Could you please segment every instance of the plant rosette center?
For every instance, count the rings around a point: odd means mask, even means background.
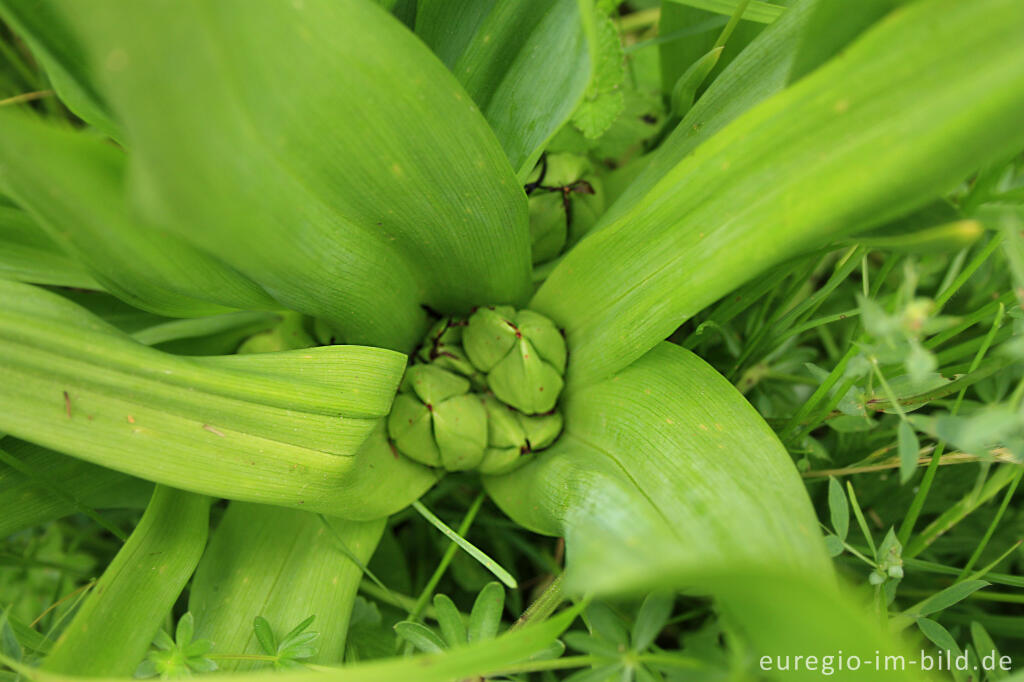
[[[551,445],[562,431],[563,419],[556,405],[564,385],[567,351],[564,336],[549,318],[532,311],[503,306],[478,308],[467,320],[444,318],[433,327],[408,368],[388,419],[388,435],[398,451],[417,462],[451,471],[476,470],[486,474],[505,473],[523,464],[532,454]]]

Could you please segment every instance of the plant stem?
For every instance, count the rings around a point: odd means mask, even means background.
[[[419,620],[438,583],[458,550],[458,545],[453,541],[446,549],[441,559],[413,607],[408,614],[408,620],[415,621]],[[475,499],[466,513],[458,529],[459,535],[466,535],[481,507],[484,499],[483,492]]]

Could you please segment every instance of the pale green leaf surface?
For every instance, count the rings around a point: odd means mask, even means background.
[[[85,675],[130,675],[144,656],[155,634],[195,569],[207,541],[210,499],[201,496],[157,485],[150,503],[138,526],[107,568],[43,663],[47,670]]]
[[[530,172],[543,146],[570,116],[586,89],[590,72],[590,58],[578,0],[496,0],[492,2],[431,0],[417,4],[416,31],[453,72],[483,112],[521,181]]]
[[[481,301],[520,302],[528,295],[530,258],[525,198],[499,144],[464,89],[424,45],[388,14],[370,3],[309,0],[303,3],[197,2],[93,2],[86,6],[73,0],[56,4],[86,51],[92,75],[101,85],[124,128],[130,155],[130,197],[135,207],[159,226],[175,232],[258,282],[286,307],[330,321],[348,342],[407,349],[421,335],[424,318],[421,302],[441,311],[464,311]]]
[[[29,285],[0,281],[0,298],[6,302],[0,320],[0,429],[52,449],[143,478],[206,494],[370,519],[401,509],[435,481],[432,471],[392,454],[383,435],[382,418],[387,412],[405,366],[405,357],[392,351],[365,347],[332,346],[254,355],[192,358],[169,355],[141,345],[61,297]],[[375,497],[366,494],[377,485],[382,493]]]
[[[213,534],[208,549],[198,567],[189,597],[189,608],[195,615],[197,637],[213,640],[215,653],[263,654],[252,625],[257,615],[265,618],[280,637],[302,619],[315,614],[318,653],[310,662],[327,663],[339,662],[344,651],[349,618],[363,571],[349,557],[349,552],[365,564],[376,547],[384,527],[384,519],[360,523],[329,518],[329,529],[317,514],[233,501]],[[223,661],[220,666],[226,670],[248,670],[266,668],[268,664],[251,661]]]
[[[926,0],[903,9],[873,27],[825,66],[740,116],[685,157],[644,196],[580,242],[553,271],[530,305],[565,327],[573,357],[568,376],[568,390],[598,380],[634,360],[697,311],[775,263],[833,238],[905,213],[948,189],[991,155],[1024,139],[1018,116],[1024,105],[1024,48],[1016,37],[1024,26],[1024,5],[1010,0],[959,3],[952,0]]]
[[[151,496],[153,487],[151,483],[48,450],[26,442],[8,437],[0,440],[0,447],[33,471],[35,480],[4,464],[0,464],[0,507],[4,512],[0,517],[0,537],[6,537],[22,529],[42,524],[74,513],[77,509],[70,501],[53,493],[53,487],[57,487],[88,507],[101,509],[116,508],[143,508]]]
[[[85,266],[103,287],[135,306],[169,316],[193,316],[221,312],[226,308],[281,308],[261,288],[220,261],[184,242],[181,238],[132,219],[125,204],[124,191],[125,158],[121,151],[89,134],[56,128],[16,112],[0,111],[0,186],[46,230],[51,239]]]
[[[566,431],[552,448],[538,454],[536,460],[509,474],[485,478],[486,486],[500,507],[520,524],[540,532],[567,537],[567,580],[577,590],[650,589],[686,573],[740,562],[749,566],[781,566],[829,576],[831,572],[807,495],[784,448],[758,414],[726,380],[688,350],[665,343],[612,378],[573,393],[564,403]]]
[[[80,265],[65,253],[20,209],[0,203],[0,278],[41,284],[96,289],[102,288]]]

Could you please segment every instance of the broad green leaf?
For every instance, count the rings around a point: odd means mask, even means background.
[[[352,561],[350,554],[365,563],[374,552],[384,526],[384,520],[357,522],[328,519],[329,526],[316,514],[233,501],[212,536],[209,547],[197,569],[189,600],[189,609],[195,614],[197,637],[213,640],[215,653],[265,654],[253,625],[257,616],[262,616],[279,635],[311,614],[315,616],[318,652],[311,662],[329,663],[341,661],[352,606],[362,575],[361,567]],[[219,665],[226,670],[248,670],[265,668],[267,664],[254,661],[224,661]],[[279,643],[275,640],[270,650],[276,652]]]
[[[773,265],[832,239],[904,214],[950,188],[989,157],[1024,141],[1018,113],[1024,106],[1024,49],[1015,37],[1024,21],[1024,6],[1011,0],[960,3],[953,0],[922,0],[875,25],[838,56],[797,83],[744,113],[684,157],[643,196],[615,212],[578,244],[556,267],[530,304],[565,327],[573,357],[568,376],[568,391],[596,381],[633,361],[698,310]]]
[[[43,663],[46,670],[84,675],[130,675],[144,656],[155,634],[192,574],[206,544],[209,519],[209,498],[157,485],[150,503],[138,526],[107,568]]]
[[[123,152],[87,133],[59,129],[15,112],[0,111],[0,187],[24,208],[59,246],[79,261],[103,287],[134,306],[169,316],[193,316],[225,311],[225,307],[270,308],[281,307],[259,287],[222,262],[188,244],[178,237],[132,219],[125,207],[125,160]]]
[[[141,478],[209,495],[293,507],[361,519],[374,519],[404,507],[434,482],[434,473],[392,454],[384,436],[382,418],[387,412],[406,363],[402,354],[376,348],[336,346],[251,355],[200,357],[171,356],[140,344],[61,297],[29,285],[0,281],[0,297],[5,303],[0,322],[0,431]]]
[[[128,508],[143,508],[151,497],[153,487],[151,483],[57,453],[23,441],[8,437],[0,440],[0,449],[21,461],[22,465],[34,473],[31,477],[4,464],[0,464],[0,507],[4,512],[0,517],[0,537],[7,537],[22,529],[43,524],[72,514],[79,510],[77,503],[93,509]],[[55,489],[63,493],[55,495]]]
[[[484,478],[489,492],[502,509],[520,524],[538,532],[565,536],[567,545],[567,582],[573,589],[602,591],[680,586],[673,578],[713,566],[786,567],[813,575],[830,576],[832,572],[808,497],[789,456],[772,431],[732,385],[689,351],[664,343],[610,379],[576,391],[563,402],[566,430],[555,445],[537,455],[534,461],[506,475]]]
[[[335,669],[277,673],[273,678],[275,682],[394,682],[398,680],[415,680],[419,682],[449,682],[454,679],[495,676],[538,653],[547,650],[555,640],[575,619],[579,611],[578,606],[562,612],[547,620],[495,638],[449,652],[408,657],[398,657]],[[21,668],[25,672],[29,672],[32,679],[41,682],[76,682],[80,677]],[[248,673],[231,673],[217,676],[224,682],[265,682],[267,678],[265,671]],[[93,678],[93,682],[125,682],[123,678]]]
[[[102,288],[80,265],[61,250],[23,211],[0,200],[0,278],[40,284],[97,289]]]
[[[309,0],[299,4],[152,0],[127,6],[114,0],[82,4],[72,0],[53,0],[61,16],[84,49],[90,72],[123,127],[129,167],[129,202],[152,226],[172,231],[261,285],[283,306],[329,321],[345,341],[406,349],[419,339],[425,318],[421,303],[440,311],[465,311],[482,301],[522,302],[529,293],[530,257],[525,197],[500,145],[467,93],[427,48],[390,15],[370,3]]]
[[[530,172],[544,145],[569,118],[586,89],[590,72],[590,62],[581,9],[590,5],[576,0],[422,0],[417,4],[416,32],[449,68],[482,110],[521,181]]]

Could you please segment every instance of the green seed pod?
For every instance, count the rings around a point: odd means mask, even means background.
[[[561,431],[563,422],[561,414],[557,412],[545,415],[533,416],[524,415],[491,396],[485,396],[484,403],[488,417],[488,446],[482,462],[478,468],[483,474],[493,474],[504,473],[518,467],[525,462],[532,453],[544,449],[553,443]]]
[[[543,263],[556,257],[564,250],[567,238],[567,221],[562,195],[558,192],[543,192],[530,197],[528,205],[531,237],[531,246],[532,262],[536,264]]]
[[[463,334],[463,345],[468,356],[476,367],[487,374],[487,385],[498,399],[527,414],[537,414],[552,411],[562,389],[567,354],[565,341],[557,327],[543,315],[527,310],[517,311],[507,306],[479,309],[471,316]]]
[[[421,363],[428,363],[440,368],[460,375],[469,379],[475,390],[483,390],[486,386],[484,376],[469,360],[462,346],[462,335],[465,325],[465,321],[456,321],[450,318],[446,318],[437,322],[431,329],[416,356]]]
[[[596,174],[590,161],[584,156],[566,153],[548,155],[535,171],[528,183],[532,258],[534,264],[543,263],[556,257],[574,244],[590,230],[604,210],[604,193],[602,183]]]
[[[477,468],[483,458],[487,442],[487,414],[478,396],[469,393],[471,386],[469,380],[433,365],[421,364],[408,367],[399,393],[396,397],[388,421],[389,434],[398,450],[405,455],[424,464],[453,471]]]

